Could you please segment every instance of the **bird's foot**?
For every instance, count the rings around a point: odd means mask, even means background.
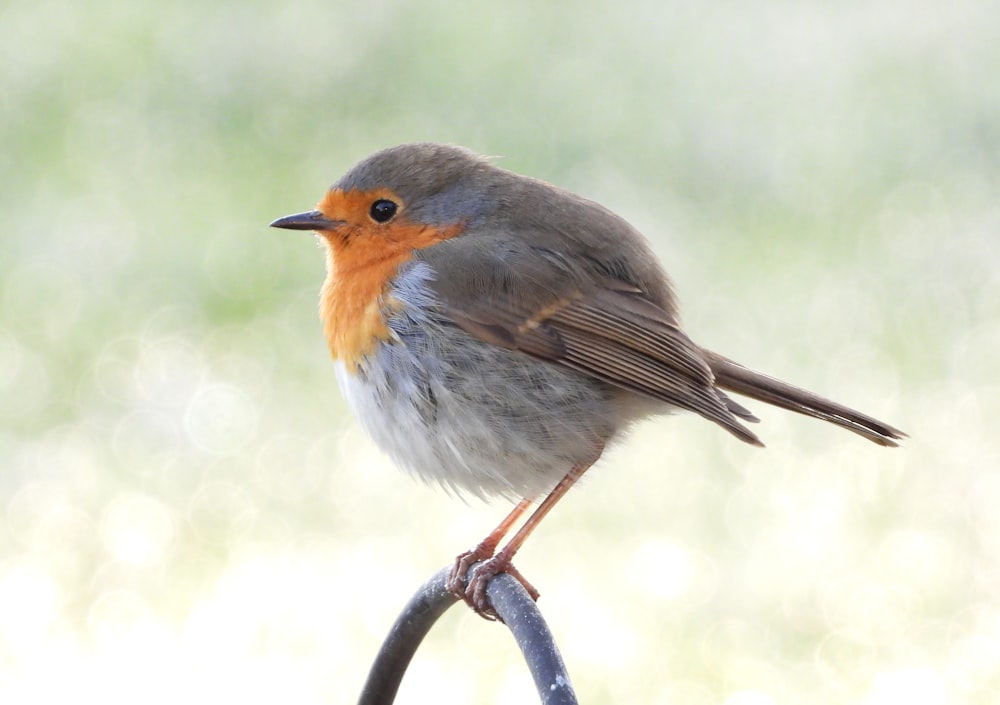
[[[476,548],[457,557],[446,585],[449,592],[466,602],[476,614],[490,621],[503,621],[492,606],[486,591],[489,583],[493,577],[501,573],[507,573],[516,579],[525,589],[531,598],[537,601],[539,593],[511,563],[511,556],[502,551],[491,557],[492,548],[481,544]],[[483,555],[483,550],[491,552]]]
[[[472,549],[461,554],[456,557],[450,573],[446,582],[446,590],[459,599],[465,600],[466,584],[466,579],[470,569],[473,565],[492,557],[495,549],[495,544],[484,541]]]

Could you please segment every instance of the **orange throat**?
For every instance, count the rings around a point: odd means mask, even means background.
[[[320,314],[326,339],[333,358],[345,362],[353,372],[363,358],[371,353],[379,342],[388,340],[392,337],[383,315],[385,290],[402,261],[384,261],[373,264],[361,272],[346,274],[339,274],[336,256],[330,247],[327,258],[327,276],[321,291]]]
[[[387,317],[400,303],[392,300],[390,287],[401,265],[411,259],[414,250],[429,246],[459,234],[461,225],[443,229],[408,223],[397,223],[389,228],[350,228],[343,232],[321,232],[327,246],[327,276],[321,291],[320,314],[329,348],[333,358],[344,363],[350,372],[355,372],[366,357],[372,354],[380,343],[393,341],[393,335],[386,322]]]

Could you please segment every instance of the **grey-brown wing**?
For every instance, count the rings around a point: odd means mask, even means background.
[[[548,258],[507,243],[507,251],[495,247],[489,256],[480,247],[475,260],[461,267],[461,257],[436,257],[429,250],[422,253],[436,271],[435,290],[448,317],[469,334],[485,342],[520,351],[622,388],[699,414],[715,422],[746,442],[760,445],[759,439],[736,419],[755,420],[752,415],[715,388],[713,374],[701,350],[679,328],[673,315],[646,296],[639,283],[612,276],[611,268],[582,269],[553,253]]]

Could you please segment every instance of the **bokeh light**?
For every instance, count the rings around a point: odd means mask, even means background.
[[[754,404],[767,450],[744,447],[697,418],[678,416],[641,423],[571,492],[518,558],[534,584],[582,701],[699,705],[992,705],[1000,699],[1000,314],[1000,11],[988,0],[846,3],[507,3],[488,5],[425,2],[81,3],[41,0],[0,6],[0,213],[0,702],[39,704],[98,697],[104,703],[354,703],[374,653],[404,601],[429,576],[493,527],[507,506],[460,501],[407,479],[366,439],[341,402],[315,313],[323,257],[309,235],[267,229],[273,218],[310,207],[338,174],[376,148],[419,139],[460,143],[609,205],[643,230],[675,279],[687,329],[698,342],[895,423],[913,436],[898,450],[883,450],[832,428]],[[507,630],[453,609],[421,647],[398,702],[531,702],[534,690]]]

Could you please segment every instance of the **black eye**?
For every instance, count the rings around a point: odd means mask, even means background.
[[[377,222],[382,223],[386,222],[392,218],[397,211],[397,204],[390,200],[384,199],[379,199],[374,202],[370,209],[370,217]]]

